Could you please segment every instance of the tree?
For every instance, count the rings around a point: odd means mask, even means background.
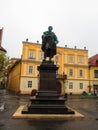
[[[5,75],[7,72],[8,62],[8,58],[5,53],[0,53],[0,75]]]

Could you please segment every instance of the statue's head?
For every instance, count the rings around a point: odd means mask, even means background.
[[[51,26],[49,26],[48,29],[50,32],[52,31],[53,27]]]

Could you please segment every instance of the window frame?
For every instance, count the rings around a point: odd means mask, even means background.
[[[79,69],[79,77],[83,77],[83,70],[81,69]]]
[[[70,55],[69,58],[69,63],[74,63],[74,56]]]
[[[80,56],[78,58],[78,63],[82,64],[83,62],[83,58],[84,57]]]
[[[72,77],[73,77],[73,69],[69,69],[69,76]]]
[[[73,89],[73,82],[69,82],[69,89]]]
[[[33,74],[34,67],[30,65],[28,71],[28,72],[30,75]],[[31,69],[31,67],[32,67],[32,68]]]
[[[32,88],[32,80],[29,80],[28,83],[28,88]]]
[[[79,89],[83,90],[83,83],[79,83]]]
[[[94,78],[98,78],[98,70],[94,70]],[[95,71],[96,71],[96,72]],[[96,73],[97,72],[97,73]]]
[[[30,51],[29,56],[30,59],[34,59],[34,51]]]

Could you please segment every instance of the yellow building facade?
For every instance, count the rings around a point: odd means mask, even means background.
[[[84,46],[84,49],[78,49],[75,47],[74,49],[70,48],[65,48],[65,58],[64,67],[64,71],[67,75],[67,82],[66,89],[67,93],[81,94],[83,91],[88,92],[89,77],[88,74],[88,52]]]
[[[20,92],[20,84],[21,70],[21,60],[17,62],[16,62],[12,68],[11,69],[9,73],[8,82],[8,89],[16,92]]]
[[[63,81],[60,81],[61,85],[62,85],[61,92],[62,94],[66,93],[70,94],[71,93],[76,94],[80,94],[84,91],[88,92],[89,79],[88,70],[88,50],[85,49],[87,48],[81,49],[73,48],[69,48],[66,46],[64,47],[57,47],[57,54],[53,57],[54,62],[59,68],[57,72],[58,75],[62,75],[66,74],[67,76],[67,80]],[[19,62],[20,68],[17,63],[16,65],[9,74],[8,83],[8,85],[10,89],[14,88],[15,92],[18,85],[19,90],[18,88],[17,90],[20,91],[22,94],[31,93],[32,89],[38,89],[39,79],[39,73],[37,69],[37,68],[41,63],[44,57],[44,54],[41,49],[41,44],[37,43],[25,42],[21,43],[23,44],[22,50],[21,61]],[[15,79],[15,70],[19,75],[19,80],[18,77]],[[12,87],[15,82],[16,85],[17,83],[16,88],[13,87]],[[19,72],[21,73],[18,73]]]

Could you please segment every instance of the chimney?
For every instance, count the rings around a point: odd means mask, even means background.
[[[67,45],[65,45],[65,48],[67,48]]]
[[[28,42],[28,38],[27,37],[26,42]]]
[[[84,50],[86,50],[86,47],[84,47]]]
[[[77,46],[73,47],[76,49],[77,49]]]
[[[37,45],[39,43],[38,39],[37,41]]]

